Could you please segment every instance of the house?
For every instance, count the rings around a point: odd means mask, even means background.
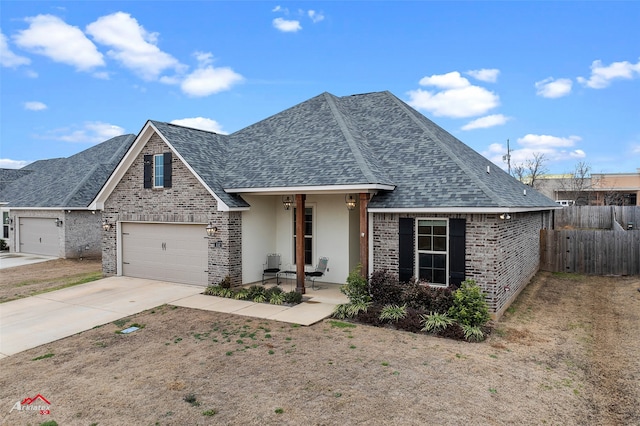
[[[568,201],[568,205],[587,205],[602,206],[607,205],[636,206],[640,205],[640,167],[636,172],[618,173],[592,173],[584,177],[577,177],[572,174],[562,175],[549,175],[541,177],[543,184],[540,191],[551,198]]]
[[[539,230],[547,226],[556,203],[512,177],[389,92],[338,97],[326,92],[228,136],[149,120],[89,208],[104,211],[103,268],[105,274],[127,275],[202,285],[217,283],[228,276],[234,286],[260,281],[267,253],[280,253],[283,269],[295,271],[297,291],[305,292],[304,270],[314,265],[321,256],[329,257],[329,268],[320,280],[342,284],[350,271],[361,264],[364,274],[385,269],[405,280],[415,276],[439,286],[455,286],[466,278],[475,279],[487,293],[490,308],[498,317],[539,268]]]
[[[37,161],[15,171],[3,170],[0,175],[5,177],[3,186],[0,190],[0,207],[3,219],[3,238],[13,252],[27,253],[67,258],[92,257],[101,257],[101,213],[87,208],[129,148],[136,135],[124,135],[113,138],[67,158],[60,158]]]

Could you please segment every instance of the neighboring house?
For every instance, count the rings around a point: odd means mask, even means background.
[[[583,179],[576,178],[572,175],[549,175],[541,177],[542,187],[541,192],[558,201],[563,201],[571,205],[589,205],[600,206],[609,205],[632,206],[640,205],[640,168],[634,173],[593,173]]]
[[[13,252],[27,253],[54,256],[64,258],[101,257],[101,213],[87,209],[88,205],[95,197],[133,142],[135,135],[123,135],[108,140],[70,157],[36,161],[16,171],[7,173],[18,176],[0,190],[0,201],[3,219],[3,237]],[[3,176],[8,170],[3,170]]]
[[[329,267],[321,281],[343,284],[349,272],[360,264],[365,274],[385,269],[405,280],[415,276],[439,286],[455,286],[466,278],[476,280],[487,293],[490,308],[498,317],[539,269],[539,231],[549,223],[552,209],[559,208],[553,201],[521,183],[387,91],[341,97],[324,93],[230,135],[222,135],[149,120],[90,208],[103,211],[106,229],[103,236],[103,269],[106,274],[126,275],[204,285],[218,283],[228,275],[233,285],[259,282],[267,253],[281,253],[282,269],[296,270],[297,291],[304,292],[304,268],[312,268],[321,256],[329,257]]]

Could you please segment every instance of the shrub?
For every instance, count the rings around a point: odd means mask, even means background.
[[[473,280],[465,280],[461,285],[461,287],[453,293],[453,306],[449,309],[448,313],[455,321],[461,325],[465,325],[474,327],[483,325],[489,321],[490,317],[487,304],[483,293]]]
[[[260,285],[253,285],[248,288],[248,294],[247,296],[248,300],[254,300],[256,297],[262,295],[263,297],[266,291],[264,287]]]
[[[360,312],[366,312],[371,305],[372,305],[372,301],[357,301],[344,304],[337,305],[332,314],[332,316],[339,319],[352,318],[356,317]]]
[[[460,324],[454,322],[449,326],[437,333],[437,335],[441,337],[448,338],[456,340],[464,340],[464,332]]]
[[[291,291],[286,293],[285,292],[284,301],[285,303],[292,304],[298,304],[302,302],[302,294],[295,291]]]
[[[478,326],[474,326],[462,325],[462,331],[463,329],[465,340],[470,341],[479,342],[484,340],[485,336],[482,329]]]
[[[265,291],[264,293],[267,298],[270,299],[272,295],[276,294],[280,294],[283,293],[283,289],[277,286],[273,286]]]
[[[413,308],[430,312],[445,313],[453,304],[453,293],[450,288],[440,287],[432,287],[423,282],[419,282],[412,280],[404,286],[402,298],[404,303]]]
[[[221,282],[220,280],[219,286],[223,288],[227,288],[227,289],[231,288],[231,283],[230,276],[227,275]]]
[[[367,280],[360,275],[361,267],[360,265],[350,272],[347,278],[346,283],[340,287],[340,291],[348,297],[351,303],[364,302],[369,302],[371,298],[368,292],[367,284]]]
[[[237,290],[234,295],[234,299],[241,300],[246,300],[248,299],[249,291],[247,288],[242,288],[238,290]]]
[[[382,308],[376,305],[372,305],[365,311],[361,311],[357,314],[356,319],[360,322],[365,324],[369,324],[375,326],[381,326],[385,323],[379,319],[379,316]]]
[[[8,250],[9,246],[7,244],[5,240],[0,239],[0,250],[3,251]]]
[[[211,285],[207,287],[204,292],[205,295],[217,296],[221,293],[220,292],[222,289],[223,288],[218,285]]]
[[[446,329],[446,328],[454,323],[454,320],[445,313],[444,314],[438,313],[432,313],[428,315],[422,315],[421,318],[423,326],[421,330],[429,333],[434,333],[436,334]]]
[[[394,326],[398,329],[403,330],[414,333],[420,332],[422,328],[421,315],[425,312],[411,308],[407,308],[407,313],[405,317],[401,319],[394,323]]]
[[[384,270],[374,272],[369,279],[369,292],[374,302],[374,303],[382,305],[400,305],[404,303],[403,296],[404,286],[400,284],[396,276]]]
[[[284,303],[285,295],[282,291],[278,292],[271,292],[269,298],[269,303],[272,304],[277,305],[281,305]]]
[[[387,305],[382,308],[379,316],[381,321],[391,321],[395,322],[406,317],[407,313],[407,305],[398,306],[400,305]]]

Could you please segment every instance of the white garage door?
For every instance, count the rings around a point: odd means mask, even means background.
[[[27,218],[19,217],[19,234],[20,252],[37,254],[51,256],[59,256],[59,229],[56,225],[55,218]]]
[[[206,287],[208,279],[208,248],[205,225],[122,223],[122,271],[125,276],[153,279],[171,282],[202,285]]]

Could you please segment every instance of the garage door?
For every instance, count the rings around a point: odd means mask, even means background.
[[[19,234],[20,252],[37,254],[51,256],[59,256],[59,229],[56,225],[55,218],[27,218],[19,217]]]
[[[127,276],[206,286],[208,279],[208,248],[205,225],[122,223],[122,269],[123,275]]]

